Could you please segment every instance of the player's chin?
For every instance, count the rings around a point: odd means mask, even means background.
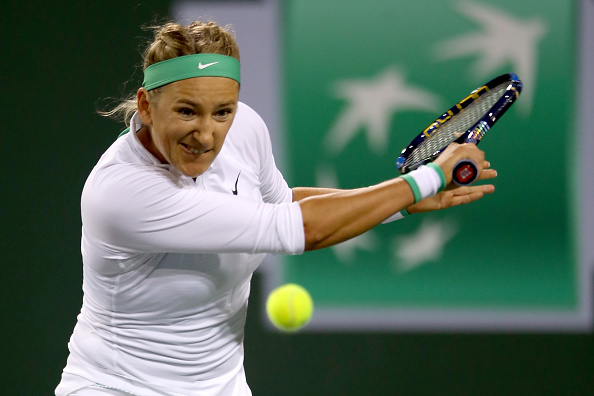
[[[208,161],[203,158],[199,161],[192,161],[190,162],[186,161],[180,162],[175,166],[180,172],[186,176],[194,178],[199,176],[206,172],[212,163],[212,161]]]
[[[195,165],[191,164],[189,165],[183,166],[178,168],[178,170],[186,176],[190,177],[195,178],[204,174],[209,167],[209,164],[208,166],[202,165]]]
[[[207,171],[213,162],[216,157],[215,152],[211,150],[204,153],[193,155],[187,155],[187,153],[182,153],[182,155],[178,156],[177,160],[174,165],[180,172],[187,176],[195,178],[201,175]]]

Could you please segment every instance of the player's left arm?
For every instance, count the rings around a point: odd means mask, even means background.
[[[419,202],[407,208],[408,213],[416,213],[427,212],[444,209],[451,207],[470,203],[482,198],[486,194],[490,194],[494,192],[495,188],[492,184],[466,186],[462,187],[452,183],[445,190],[432,197],[426,198]],[[292,187],[293,203],[309,197],[344,191],[340,189],[311,187]],[[490,164],[485,162],[483,171],[478,180],[494,179],[497,175],[496,170],[490,168]]]
[[[296,202],[309,197],[328,194],[336,192],[345,191],[345,190],[330,188],[306,187],[296,187],[292,188],[293,202]]]

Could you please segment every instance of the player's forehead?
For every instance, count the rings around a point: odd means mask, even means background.
[[[238,100],[239,84],[235,81],[231,79],[223,77],[196,77],[174,82],[163,87],[162,94],[162,99],[171,102],[175,102],[184,103],[192,105],[223,105],[236,104]]]

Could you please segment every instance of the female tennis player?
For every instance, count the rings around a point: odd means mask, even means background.
[[[314,188],[289,188],[274,162],[267,126],[251,108],[237,100],[240,86],[239,49],[231,33],[213,23],[194,22],[187,26],[170,23],[159,28],[144,55],[144,81],[132,100],[125,101],[111,113],[124,115],[130,131],[118,138],[99,160],[89,176],[81,195],[84,302],[69,344],[70,354],[55,395],[133,395],[156,396],[168,395],[239,396],[251,395],[243,370],[243,337],[251,277],[266,253],[297,254],[330,246],[354,237],[384,222],[397,220],[405,209],[409,212],[431,211],[475,201],[495,188],[491,185],[444,189],[450,183],[453,166],[461,159],[471,159],[479,165],[483,180],[496,177],[476,145],[452,145],[433,163],[403,176],[370,187],[346,191]]]

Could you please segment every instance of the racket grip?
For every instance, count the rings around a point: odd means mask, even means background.
[[[478,176],[478,168],[475,162],[469,159],[461,160],[454,166],[452,180],[458,185],[463,186],[468,185],[472,183],[477,180]]]

